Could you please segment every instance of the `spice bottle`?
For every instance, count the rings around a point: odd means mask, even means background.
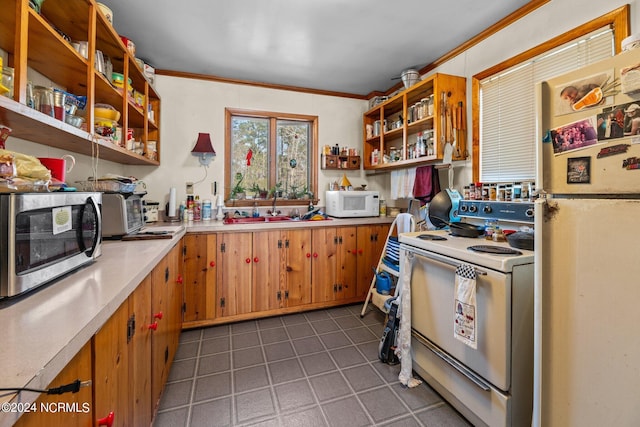
[[[497,199],[497,184],[493,183],[494,184],[490,184],[489,189],[489,200],[494,201]]]
[[[483,184],[480,182],[476,182],[475,185],[475,200],[482,200],[483,198],[482,191],[483,193]]]
[[[512,197],[513,201],[520,201],[522,197],[522,186],[520,182],[515,182],[513,186],[513,188]]]
[[[381,199],[380,198],[379,209],[379,215],[382,216],[386,216],[387,214],[387,206],[385,200]]]

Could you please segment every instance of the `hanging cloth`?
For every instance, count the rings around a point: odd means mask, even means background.
[[[413,188],[413,195],[415,198],[420,200],[422,205],[429,203],[434,196],[440,191],[440,187],[438,170],[432,165],[417,167],[415,177]]]
[[[396,354],[400,360],[401,368],[398,378],[401,383],[410,388],[420,385],[422,381],[412,376],[411,336],[411,281],[413,254],[407,254],[406,251],[401,251],[401,258],[400,275],[398,283],[399,289],[400,306],[399,309],[400,323],[397,340]]]
[[[476,272],[473,266],[467,264],[463,264],[456,267],[454,298],[454,337],[474,349],[477,349],[477,321],[476,286]]]

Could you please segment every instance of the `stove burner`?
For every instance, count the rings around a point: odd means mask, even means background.
[[[468,247],[468,249],[476,252],[485,253],[505,255],[522,255],[522,252],[514,249],[500,246],[486,245],[477,245]]]
[[[430,234],[421,234],[417,236],[417,237],[423,240],[427,240],[442,241],[447,240],[446,238],[441,236]]]

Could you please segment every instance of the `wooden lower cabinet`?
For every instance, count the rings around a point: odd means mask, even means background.
[[[222,233],[218,235],[217,280],[217,300],[216,317],[233,316],[252,312],[252,289],[251,285],[253,273],[253,232],[241,232],[239,233]]]
[[[374,270],[377,266],[378,262],[386,241],[390,226],[389,224],[377,224],[375,225],[368,225],[358,226],[357,231],[357,275],[356,296],[365,298],[368,292],[373,278]]]
[[[180,241],[138,286],[54,380],[49,387],[57,387],[77,380],[91,380],[91,387],[81,388],[79,392],[59,395],[40,395],[38,402],[75,404],[76,412],[63,411],[48,413],[41,412],[24,414],[15,425],[23,427],[90,427],[111,424],[118,427],[150,426],[155,412],[177,348],[182,324],[182,245]]]
[[[305,304],[309,304],[311,300],[311,230],[277,230],[253,233],[253,272],[252,289],[253,311],[257,312],[273,310]]]
[[[312,281],[313,285],[312,302],[317,303],[347,299],[356,297],[356,278],[357,250],[356,227],[325,227],[312,230]]]
[[[180,271],[182,246],[178,243],[169,253],[154,269],[151,274],[151,311],[152,315],[151,354],[152,379],[151,386],[151,401],[154,412],[158,405],[163,388],[166,382],[178,344],[182,321],[182,297],[183,282]]]
[[[272,315],[325,307],[364,300],[367,293],[389,229],[389,224],[270,229],[259,231],[204,233],[190,233],[185,236],[184,267],[185,272],[184,301],[184,327],[191,328],[230,322]]]
[[[280,276],[283,278],[281,291],[282,293],[282,302],[281,307],[290,307],[303,305],[311,303],[312,281],[312,235],[311,230],[290,230],[282,233],[282,250]]]
[[[183,322],[192,322],[215,319],[216,305],[217,244],[216,234],[187,234],[184,238],[184,303]]]
[[[153,413],[151,394],[152,383],[150,362],[152,358],[151,350],[152,336],[153,330],[148,327],[154,322],[151,310],[151,289],[152,279],[150,274],[141,283],[128,300],[133,322],[130,326],[134,332],[129,341],[129,382],[131,386],[131,404],[133,405],[131,418],[133,426],[150,426]]]
[[[34,402],[38,410],[26,413],[13,425],[17,427],[50,427],[54,426],[75,427],[93,427],[94,409],[92,402],[92,387],[82,387],[79,392],[59,395],[42,395]],[[92,374],[91,342],[88,342],[57,376],[48,387],[56,387],[71,383],[77,379],[82,381],[91,380]],[[59,410],[59,404],[65,404],[67,408],[73,408],[73,410]]]
[[[137,288],[104,325],[93,337],[94,392],[96,420],[107,417],[112,411],[114,415],[114,426],[143,426],[151,424],[152,414],[151,386],[152,382],[151,371],[151,334],[154,321],[151,311],[151,292],[152,276],[148,275]]]

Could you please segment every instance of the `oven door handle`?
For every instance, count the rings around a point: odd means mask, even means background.
[[[400,249],[419,256],[448,265],[453,267],[457,267],[465,263],[461,261],[457,261],[453,259],[435,254],[417,249],[413,247],[404,246],[404,244],[400,244]],[[484,270],[474,267],[476,275],[486,276],[487,272]]]
[[[429,350],[472,382],[478,387],[485,391],[490,391],[491,389],[488,384],[465,366],[430,342],[415,330],[412,330],[412,336],[422,344]]]

